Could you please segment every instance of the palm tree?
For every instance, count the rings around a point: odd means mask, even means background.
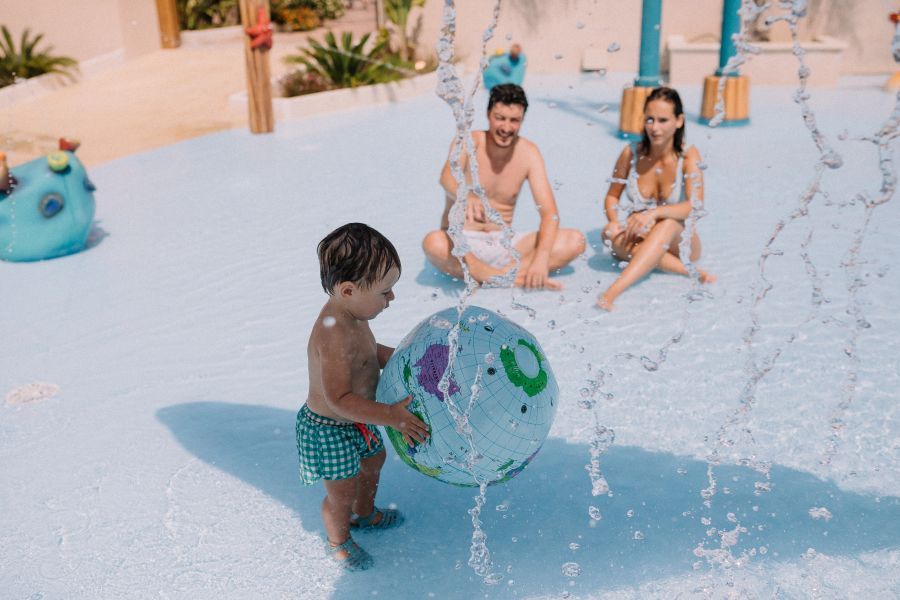
[[[407,31],[409,15],[412,8],[424,6],[426,0],[384,0],[384,9],[386,17],[397,26],[400,44],[399,53],[400,58],[404,61],[410,61],[410,44]]]
[[[76,60],[63,56],[55,56],[51,54],[52,46],[48,46],[39,52],[36,47],[43,37],[42,33],[31,38],[31,31],[26,28],[22,33],[18,50],[7,26],[0,26],[0,87],[11,85],[18,79],[25,79],[47,73],[54,73],[62,75],[74,80],[78,69]]]

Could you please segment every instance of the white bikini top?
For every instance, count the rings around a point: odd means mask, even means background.
[[[638,152],[636,143],[631,143],[631,149],[632,155],[631,166],[625,187],[625,191],[630,201],[637,207],[652,207],[661,204],[675,204],[683,201],[685,197],[683,181],[683,155],[679,155],[678,162],[676,168],[676,178],[672,185],[669,195],[664,199],[659,200],[652,198],[644,198],[641,194],[638,184],[637,161]]]

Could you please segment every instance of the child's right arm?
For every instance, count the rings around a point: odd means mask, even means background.
[[[318,348],[324,399],[333,412],[345,419],[362,423],[389,426],[400,432],[408,445],[413,446],[415,442],[422,443],[430,436],[427,427],[423,421],[407,410],[412,398],[408,397],[391,405],[376,402],[353,391],[352,370],[357,349],[346,336],[338,334],[328,336]],[[377,363],[374,368],[379,369]]]

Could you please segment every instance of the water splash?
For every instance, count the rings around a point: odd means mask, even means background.
[[[512,244],[512,238],[516,234],[491,205],[485,191],[480,183],[476,153],[471,133],[475,112],[473,100],[482,79],[476,75],[470,91],[466,93],[464,85],[453,63],[455,56],[456,13],[454,0],[444,0],[443,25],[437,47],[439,61],[437,95],[451,107],[456,125],[456,134],[449,159],[450,168],[457,185],[456,196],[449,214],[449,226],[447,232],[453,243],[452,253],[460,263],[467,289],[460,299],[460,307],[464,306],[467,299],[479,285],[472,278],[464,257],[470,249],[462,232],[465,222],[465,211],[470,194],[474,194],[480,202],[487,218],[502,230],[501,243],[512,258],[513,266],[508,272],[484,282],[485,287],[509,287],[515,281],[521,257]],[[494,34],[500,14],[501,0],[496,0],[491,21],[482,36],[480,73],[488,67],[487,44]],[[462,168],[460,158],[462,151],[466,152],[469,178]]]
[[[724,88],[728,76],[737,73],[742,65],[746,63],[750,57],[760,53],[760,48],[750,43],[749,37],[746,32],[751,31],[758,17],[771,7],[771,2],[756,3],[756,0],[742,0],[741,7],[738,12],[742,21],[741,26],[738,33],[732,35],[732,39],[736,52],[728,60],[722,70],[722,74],[718,80],[716,102],[714,106],[714,115],[709,123],[709,127],[716,127],[721,124],[725,116]]]
[[[481,367],[478,368],[467,406],[462,410],[449,394],[450,379],[457,352],[461,318],[468,299],[478,286],[463,258],[470,250],[462,232],[470,188],[460,162],[461,152],[465,149],[468,159],[469,172],[473,183],[471,190],[480,200],[488,218],[502,227],[503,233],[502,243],[515,260],[510,274],[514,281],[520,258],[510,242],[514,233],[491,206],[479,182],[477,160],[471,132],[474,115],[473,99],[481,78],[476,76],[471,90],[468,95],[453,63],[455,55],[456,13],[454,0],[444,0],[443,23],[437,47],[439,61],[437,95],[451,107],[456,125],[456,137],[449,160],[452,174],[457,184],[456,197],[450,211],[448,233],[453,243],[453,255],[459,260],[464,276],[466,287],[457,304],[458,320],[448,334],[449,355],[448,362],[438,386],[444,397],[444,404],[452,416],[457,432],[465,439],[469,449],[462,467],[469,471],[479,487],[479,493],[475,498],[475,506],[469,510],[473,527],[468,565],[488,584],[497,584],[503,576],[492,571],[493,563],[480,517],[486,498],[487,483],[478,479],[472,467],[480,457],[474,443],[469,416],[481,389]],[[494,34],[500,14],[501,0],[496,0],[491,21],[482,37],[481,72],[488,66],[487,44]]]
[[[852,318],[846,325],[850,332],[844,347],[849,365],[841,390],[841,398],[829,421],[831,432],[826,443],[826,448],[819,462],[822,467],[829,467],[840,446],[846,425],[845,414],[855,399],[859,383],[860,361],[858,351],[858,341],[861,334],[871,326],[864,315],[858,293],[865,284],[860,268],[865,261],[860,260],[860,253],[875,210],[892,199],[897,187],[897,176],[890,145],[900,134],[900,92],[895,97],[895,105],[892,113],[877,132],[872,136],[860,138],[877,146],[878,162],[882,177],[878,195],[874,198],[865,192],[858,193],[855,200],[864,207],[863,223],[855,233],[841,264],[845,274],[848,296],[846,312]]]
[[[766,18],[768,25],[781,21],[787,23],[792,36],[792,52],[798,62],[798,86],[792,99],[800,106],[802,119],[819,153],[812,179],[800,195],[796,207],[776,223],[760,254],[749,312],[751,323],[743,336],[743,348],[747,357],[744,372],[746,379],[739,395],[738,404],[715,433],[712,452],[706,457],[708,486],[701,491],[704,506],[709,509],[719,487],[714,469],[725,460],[726,450],[736,447],[738,437],[747,437],[751,449],[757,446],[748,424],[757,399],[756,393],[760,383],[775,366],[783,352],[796,340],[802,327],[816,319],[824,301],[823,286],[809,249],[813,236],[813,226],[809,216],[811,204],[818,195],[826,196],[820,185],[825,170],[841,168],[843,159],[830,145],[826,137],[818,127],[815,115],[809,104],[810,94],[806,88],[811,72],[805,61],[805,52],[799,42],[798,31],[800,19],[806,16],[806,2],[802,0],[781,0],[777,6],[787,12]],[[774,285],[765,275],[769,259],[785,254],[777,246],[784,231],[799,220],[806,220],[807,227],[798,250],[810,285],[810,312],[804,320],[794,326],[767,355],[758,356],[759,335],[763,328],[760,321],[760,309]],[[748,559],[746,551],[736,558],[730,549],[744,530],[739,524],[732,530],[718,530],[721,540],[718,548],[710,549],[702,542],[695,550],[696,556],[705,558],[708,564],[728,569]],[[737,464],[753,469],[763,477],[755,483],[756,495],[765,493],[771,489],[770,474],[771,464],[751,452],[737,460]],[[745,0],[741,10],[746,24],[748,17],[754,18],[770,7],[771,2],[758,6]],[[735,38],[739,54],[734,61],[735,66],[745,61],[749,46]]]

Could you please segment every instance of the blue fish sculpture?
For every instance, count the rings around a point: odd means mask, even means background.
[[[63,139],[60,143],[60,149],[0,174],[0,178],[7,177],[0,184],[0,259],[12,262],[38,261],[75,253],[85,248],[95,213],[94,186],[89,179],[82,163],[74,154],[78,143]],[[5,164],[0,164],[0,171],[6,171]]]
[[[518,44],[514,44],[509,53],[500,52],[489,59],[489,63],[483,72],[483,80],[486,91],[490,91],[497,85],[511,83],[521,86],[525,75],[527,61]]]

